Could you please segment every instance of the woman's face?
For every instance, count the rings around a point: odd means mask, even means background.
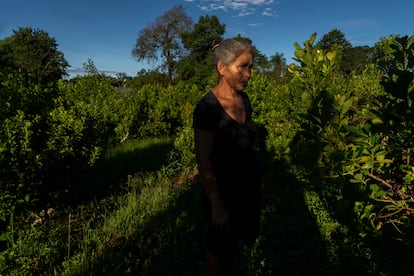
[[[223,66],[221,74],[222,74],[222,79],[233,89],[237,91],[243,91],[247,86],[251,76],[251,71],[253,64],[253,56],[249,51],[245,51],[231,63]]]

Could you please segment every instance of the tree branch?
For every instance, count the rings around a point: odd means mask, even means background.
[[[368,173],[368,176],[373,179],[377,181],[383,185],[391,189],[392,189],[392,185],[387,182],[384,180],[376,176],[371,173]]]

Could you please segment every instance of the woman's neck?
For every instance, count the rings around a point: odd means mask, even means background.
[[[230,99],[239,97],[239,91],[237,91],[226,85],[221,82],[219,82],[216,86],[212,88],[212,92],[218,97]]]

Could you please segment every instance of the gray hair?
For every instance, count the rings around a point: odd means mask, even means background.
[[[214,45],[212,45],[213,55],[213,63],[216,65],[218,61],[222,61],[226,65],[230,64],[236,59],[245,51],[250,52],[254,57],[256,53],[255,47],[248,43],[242,40],[234,39],[228,39],[221,41],[214,41]]]

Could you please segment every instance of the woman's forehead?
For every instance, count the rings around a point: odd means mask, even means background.
[[[253,54],[251,52],[247,51],[243,51],[235,60],[235,62],[253,62]]]

